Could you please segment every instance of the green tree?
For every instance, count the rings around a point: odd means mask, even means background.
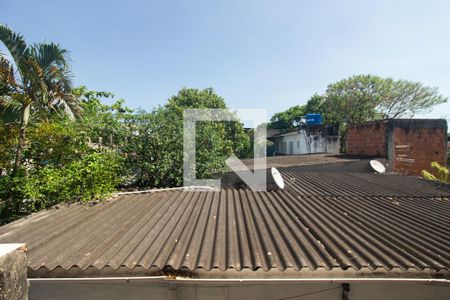
[[[302,105],[298,105],[291,107],[284,111],[277,113],[272,116],[268,125],[269,128],[279,129],[283,130],[290,129],[297,127],[300,121],[302,116],[306,115],[306,106]]]
[[[30,119],[30,115],[42,113],[45,117],[51,112],[65,113],[75,117],[81,113],[77,100],[71,92],[72,84],[70,78],[70,70],[67,61],[67,52],[58,45],[53,43],[39,43],[29,46],[20,34],[15,33],[8,27],[0,25],[0,38],[10,53],[18,72],[18,79],[15,75],[13,64],[3,56],[0,65],[0,98],[3,107],[13,107],[20,112],[20,124],[14,166],[15,173],[20,166],[23,152],[26,142],[26,132]]]
[[[383,96],[380,102],[376,107],[377,111],[381,114],[383,119],[396,118],[411,118],[418,113],[426,113],[430,111],[433,106],[446,102],[448,99],[440,95],[437,87],[428,87],[419,82],[414,82],[403,80],[393,80],[389,78],[384,79],[383,87],[384,91]]]
[[[329,85],[326,91],[324,105],[324,111],[328,123],[335,123],[342,124],[357,125],[370,120],[407,117],[410,118],[419,113],[427,112],[435,105],[446,102],[448,99],[439,94],[437,88],[428,87],[419,82],[412,82],[404,80],[394,80],[391,78],[383,78],[371,75],[357,75]]]
[[[177,186],[182,185],[183,170],[183,113],[185,109],[215,108],[226,109],[225,101],[211,89],[198,90],[184,88],[177,95],[170,98],[166,105],[154,109],[151,113],[141,112],[136,114],[135,123],[133,127],[134,141],[130,143],[134,149],[129,149],[130,157],[134,160],[135,166],[141,167],[142,179],[141,184],[160,187]],[[238,122],[201,122],[197,124],[196,143],[197,178],[203,178],[225,170],[225,161],[232,153],[239,154],[249,145],[248,137],[243,130],[243,125]]]
[[[381,78],[369,75],[357,75],[329,85],[326,91],[325,109],[325,113],[327,117],[327,123],[332,124],[346,124],[353,125],[360,124],[366,121],[375,119],[379,117],[376,110],[377,105],[381,102],[384,90],[381,88],[383,82]]]
[[[316,94],[314,94],[307,102],[305,106],[305,113],[308,114],[321,114],[323,115],[323,119],[325,119],[325,115],[326,107],[325,102],[326,98],[323,96]]]
[[[99,147],[104,147],[117,150],[124,146],[132,133],[131,129],[128,125],[128,120],[133,117],[134,111],[125,106],[123,99],[118,99],[111,105],[107,105],[101,102],[114,99],[114,94],[107,92],[101,92],[88,90],[85,86],[74,88],[73,93],[80,100],[80,104],[83,112],[83,117],[77,122],[80,130],[84,132],[92,145]]]

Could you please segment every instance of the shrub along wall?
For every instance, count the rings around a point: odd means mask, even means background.
[[[88,201],[94,199],[103,199],[113,192],[120,180],[121,158],[116,154],[112,152],[90,154],[61,168],[49,166],[27,173],[22,169],[14,175],[7,175],[0,178],[0,199],[3,199],[0,208],[0,213],[1,223],[7,223],[17,218],[35,211],[46,208],[59,203],[67,201]]]

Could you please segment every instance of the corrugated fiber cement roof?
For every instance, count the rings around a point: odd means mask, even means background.
[[[320,273],[354,271],[371,275],[397,270],[398,276],[449,277],[450,261],[450,193],[447,187],[412,177],[393,175],[317,173],[302,173],[288,172],[283,174],[289,188],[282,191],[256,192],[246,189],[223,189],[219,191],[168,191],[123,195],[96,205],[65,205],[40,212],[0,228],[0,243],[23,242],[28,246],[29,276],[84,276],[98,272],[110,274],[136,274],[136,269],[147,273],[169,268],[194,272],[245,271],[298,272]]]

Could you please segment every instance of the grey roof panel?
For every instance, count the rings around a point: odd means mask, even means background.
[[[421,197],[450,197],[450,191],[448,185],[438,183],[412,176],[388,174],[358,173],[316,172],[282,172],[282,175],[288,188],[295,194],[309,196],[315,195],[322,196],[389,196],[396,197],[400,196]]]
[[[284,178],[296,178],[285,191],[253,192],[247,189],[223,189],[218,192],[208,191],[163,191],[148,193],[123,195],[96,205],[65,205],[38,213],[0,228],[0,242],[25,242],[28,248],[29,266],[31,270],[80,269],[116,270],[120,268],[162,269],[169,266],[175,269],[202,270],[291,270],[343,270],[382,269],[450,271],[450,203],[447,188],[417,178],[392,175],[309,173],[283,173]]]

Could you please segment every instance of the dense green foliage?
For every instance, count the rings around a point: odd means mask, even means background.
[[[329,85],[326,91],[325,102],[325,112],[328,123],[335,124],[360,124],[366,121],[378,118],[376,108],[382,99],[383,91],[382,86],[379,82],[378,77],[362,75],[358,75]]]
[[[172,186],[178,186],[182,184],[183,168],[183,110],[197,108],[226,108],[225,101],[210,89],[201,90],[193,89],[182,89],[177,95],[170,98],[166,105],[156,108],[151,113],[138,112],[132,120],[132,126],[135,131],[132,142],[127,147],[129,165],[134,165],[134,170],[139,170],[140,176],[139,185],[163,187]],[[225,160],[234,152],[237,156],[250,146],[248,137],[244,132],[242,124],[235,122],[201,122],[197,126],[196,137],[197,151],[196,155],[197,165],[197,178],[205,178],[215,173],[220,172],[225,169]]]
[[[2,175],[11,167],[11,163],[14,159],[14,150],[17,143],[17,129],[15,126],[0,124],[0,176]]]
[[[112,101],[112,93],[91,91],[84,87],[72,88],[70,69],[66,50],[53,43],[40,43],[28,45],[22,36],[13,32],[10,28],[0,25],[0,39],[9,51],[11,59],[0,53],[0,210],[1,222],[10,221],[22,215],[66,201],[87,201],[104,198],[118,187],[161,187],[182,185],[183,143],[183,110],[189,108],[226,108],[225,101],[212,90],[183,89],[166,104],[150,111],[132,110],[126,107],[123,100],[117,100],[111,105],[106,105],[104,100]],[[249,139],[240,122],[201,122],[197,127],[196,141],[197,145],[197,178],[210,176],[225,169],[225,161],[232,153],[241,156],[248,153]]]
[[[298,127],[300,123],[301,117],[311,113],[314,114],[321,113],[325,119],[325,97],[315,94],[308,101],[305,105],[298,105],[291,107],[284,111],[277,113],[272,116],[268,125],[268,128],[279,129],[283,131],[289,130]]]
[[[305,112],[308,113],[317,114],[323,114],[325,119],[326,103],[326,97],[316,94],[315,94],[309,99],[304,107]]]
[[[31,117],[35,120],[27,127],[27,142],[24,146],[22,161],[23,166],[18,169],[14,169],[14,154],[17,140],[16,135],[20,126],[19,122],[1,126],[0,131],[8,134],[1,137],[6,142],[0,149],[2,175],[0,179],[0,222],[7,222],[26,214],[66,201],[89,201],[93,199],[103,199],[113,192],[121,181],[124,166],[122,157],[116,152],[111,149],[95,145],[91,142],[91,138],[98,138],[94,133],[100,122],[91,115],[98,114],[99,109],[88,110],[94,101],[100,106],[99,99],[88,99],[84,95],[93,94],[84,88],[76,89],[80,99],[84,101],[80,104],[85,108],[86,119],[72,119],[56,114],[48,113],[44,119],[41,111],[38,117],[32,113]],[[106,116],[107,112],[102,112],[101,116]]]
[[[50,165],[27,172],[23,168],[11,175],[7,175],[0,177],[0,199],[2,199],[0,211],[1,222],[7,222],[23,215],[66,201],[89,201],[93,199],[100,199],[108,195],[115,190],[115,188],[120,181],[120,162],[121,158],[113,152],[107,152],[103,153],[93,153],[85,156],[79,160],[74,160],[60,168]]]
[[[272,116],[268,125],[269,128],[286,130],[291,129],[297,127],[300,121],[301,117],[306,114],[305,106],[297,105],[284,111],[277,113]]]
[[[132,110],[126,107],[123,100],[118,100],[111,105],[104,104],[106,98],[112,99],[113,95],[109,93],[89,91],[86,87],[80,87],[73,90],[80,103],[83,113],[82,117],[74,120],[60,115],[51,115],[31,123],[27,131],[27,141],[23,153],[24,166],[16,172],[12,172],[17,129],[20,125],[16,123],[1,127],[5,141],[0,148],[2,160],[0,160],[3,175],[0,179],[0,197],[2,201],[0,214],[2,222],[10,221],[22,215],[66,201],[86,201],[105,198],[119,186],[152,188],[182,185],[183,143],[183,110],[187,108],[226,108],[225,101],[212,90],[183,89],[166,104],[148,112],[141,110]],[[197,127],[197,178],[206,178],[225,169],[225,160],[233,153],[239,156],[246,152],[251,143],[240,122],[201,122]]]

